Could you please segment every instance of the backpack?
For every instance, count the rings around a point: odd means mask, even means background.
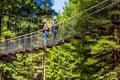
[[[58,26],[57,22],[54,22],[52,26],[52,31],[53,31],[57,32],[58,30]]]

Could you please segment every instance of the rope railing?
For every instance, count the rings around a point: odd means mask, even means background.
[[[120,1],[119,0],[106,6],[93,12],[86,15],[80,18],[80,20],[92,15],[101,11],[107,8],[109,8],[116,4],[117,3],[119,3]],[[77,22],[77,20],[73,20],[70,22],[74,23],[72,22]],[[61,26],[63,27],[67,25],[66,23],[65,25]],[[87,11],[89,10],[85,10],[85,12]],[[69,23],[68,22],[68,24],[69,24]]]
[[[44,43],[43,45],[43,34],[42,30],[37,30],[39,31],[34,32],[24,35],[10,39],[8,39],[5,41],[0,42],[0,52],[4,54],[13,53],[13,54],[18,52],[25,51],[30,51],[34,49],[43,47]],[[71,21],[64,25],[62,23],[62,26],[59,22],[59,29],[57,34],[57,38],[56,42],[53,42],[52,37],[52,35],[50,34],[47,39],[47,44],[50,45],[48,44],[53,44],[57,42],[58,41],[63,40],[67,38],[71,37],[77,34],[82,32],[83,31],[88,30],[93,27],[94,27],[94,23],[93,25],[92,23],[93,26],[89,27],[89,25],[86,30],[87,23],[90,23],[91,25],[90,20],[90,18],[88,16],[95,14],[97,14],[97,13],[106,9],[109,7],[112,7],[120,2],[120,0],[118,0],[108,5],[97,10],[82,17],[78,20],[77,21],[78,17],[75,21],[72,17],[71,20]],[[106,21],[110,21],[109,19]],[[96,19],[100,20],[99,18]],[[97,24],[95,24],[95,25],[99,25]],[[104,23],[106,23],[105,21]],[[82,24],[83,23],[85,24]]]
[[[73,18],[78,15],[82,14],[98,6],[110,0],[105,0],[101,2],[87,9],[82,12],[80,12],[73,16],[65,20],[58,23],[59,24],[60,24],[69,20]],[[5,12],[1,14],[11,16],[13,17],[23,19],[29,19],[27,20],[36,19],[38,18],[34,18],[22,17],[10,14],[11,13],[5,13]]]
[[[78,13],[75,15],[65,20],[60,22],[58,22],[58,25],[62,24],[63,23],[74,18],[76,18],[79,15],[84,13],[110,0],[105,0],[83,11],[83,12]],[[18,37],[10,38],[10,39],[6,39],[6,40],[10,40],[11,39],[12,40],[12,39],[20,38],[20,37],[25,37],[25,36],[28,36],[32,34],[37,33],[38,31],[42,31],[42,30],[39,30],[31,33],[26,34],[21,36],[17,36]],[[12,16],[15,16],[15,15],[12,15]],[[10,15],[11,15],[11,14]],[[4,41],[4,40],[3,41]]]
[[[104,3],[110,0],[105,0],[101,2],[87,9],[82,12],[78,13],[71,17],[63,21],[58,23],[59,24],[60,24],[69,20],[70,20],[75,17],[88,11]]]
[[[10,14],[11,13],[2,13],[2,15],[5,15],[17,18],[22,19],[30,20],[34,19],[38,19],[36,18],[34,18],[22,17]]]

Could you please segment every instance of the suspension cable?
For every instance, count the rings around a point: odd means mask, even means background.
[[[79,19],[85,18],[96,13],[101,11],[109,7],[111,7],[116,4],[120,2],[120,0],[117,0],[117,1],[110,4],[100,9],[99,9],[96,11],[85,16],[84,16],[81,18]],[[30,33],[20,36],[9,39],[7,39],[8,41],[13,39],[22,38],[22,37],[25,38],[27,38],[25,37],[33,34],[34,34],[39,31],[42,31],[44,29],[40,29],[40,30]],[[94,8],[95,7],[97,6],[95,6],[93,7],[82,12],[85,12],[89,10]],[[73,16],[70,18],[66,20],[68,20],[72,18],[73,18]],[[107,1],[109,0],[104,0]],[[73,20],[76,21],[78,20]],[[97,3],[97,5],[98,5],[98,4]],[[99,3],[99,5],[100,5],[100,4]],[[79,14],[80,14],[80,13],[79,12]],[[74,15],[74,17],[75,17],[75,16]],[[71,22],[72,22],[72,21],[71,20]],[[5,39],[5,41],[6,41],[6,40]]]
[[[100,3],[93,6],[87,9],[82,12],[78,13],[71,17],[63,21],[58,23],[59,24],[60,24],[69,20],[80,14],[84,13],[100,5],[110,0],[105,0],[101,2]],[[4,16],[5,14],[13,17],[22,18],[26,19],[30,19],[32,18],[22,17],[18,16],[6,13],[3,13]],[[35,19],[35,18],[34,17],[34,19]]]
[[[84,13],[100,5],[108,1],[109,0],[104,0],[104,1],[89,8],[80,13],[78,13],[75,15],[63,21],[58,23],[59,24],[60,24],[69,20],[73,18],[82,13]],[[10,40],[22,37],[28,36],[35,33],[39,31],[42,31],[42,29],[31,33],[30,33],[20,36],[19,36],[9,39],[6,40]],[[13,16],[15,16],[14,14]]]
[[[31,18],[26,17],[22,17],[14,15],[7,13],[1,13],[4,15],[10,16],[16,18],[29,20],[34,19],[39,19],[37,18],[33,18],[29,17]]]
[[[119,3],[120,1],[120,0],[117,1],[106,6],[93,12],[86,15],[80,18],[80,20],[87,17],[99,12],[109,7],[109,8],[114,6],[114,5]],[[73,20],[71,21],[72,23],[77,21],[78,20]],[[62,26],[62,27],[67,25],[68,24]]]
[[[63,21],[58,23],[59,24],[60,24],[69,20],[75,17],[80,14],[82,14],[98,6],[110,0],[104,0],[104,1],[97,4],[87,9],[82,12],[78,13],[71,17]]]
[[[38,34],[38,31],[42,32],[42,29],[35,32],[29,33],[30,34],[22,35],[22,37],[20,36],[19,37],[16,37],[11,39],[8,39],[2,42],[2,43],[5,43],[8,42],[9,43],[9,40],[10,42],[13,40],[13,44],[15,44],[13,45],[13,48],[14,49],[13,52],[15,53],[16,52],[16,50],[19,50],[16,48],[17,43],[16,42],[18,42],[19,40],[24,41],[24,43],[22,43],[23,44],[23,50],[26,50],[27,48],[26,48],[26,42],[25,42],[27,38],[30,38],[31,36],[36,36]],[[107,5],[107,6],[105,6],[93,12],[88,14],[88,15],[86,15],[80,18],[80,21],[82,19],[97,13],[103,10],[105,10],[107,8],[109,9],[117,4],[120,2],[120,0],[118,0]],[[7,49],[6,48],[3,48],[3,51],[4,53],[7,53],[5,52]],[[77,20],[73,20],[69,22],[70,23],[72,22],[73,23],[73,21],[76,22]],[[63,39],[65,39],[66,37],[64,37],[64,35],[63,35]],[[71,35],[70,36],[69,35],[66,35],[68,37],[68,36],[70,37]],[[32,44],[36,41],[33,41]],[[62,28],[64,28],[63,25]],[[63,33],[67,31],[64,31]],[[75,27],[73,26],[73,28]],[[75,33],[77,33],[76,31]],[[30,35],[32,35],[30,36]],[[34,39],[34,37],[33,38]],[[5,41],[7,41],[5,42]],[[4,46],[4,47],[6,47]],[[79,18],[78,18],[79,19]],[[69,28],[69,27],[68,27]],[[37,32],[37,33],[36,33]],[[10,40],[11,40],[11,41]],[[33,47],[34,48],[34,47]]]

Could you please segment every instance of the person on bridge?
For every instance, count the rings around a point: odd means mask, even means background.
[[[57,19],[53,19],[52,25],[52,29],[53,41],[55,43],[57,39],[58,26],[58,24],[56,20]]]
[[[49,33],[49,28],[47,22],[45,22],[43,28],[43,34],[44,42],[44,46],[48,45],[47,44],[47,40]]]

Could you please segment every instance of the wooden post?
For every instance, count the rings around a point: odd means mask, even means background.
[[[0,76],[0,80],[3,80],[3,69],[0,69],[0,73],[1,71]]]
[[[2,28],[2,24],[1,26],[2,22],[2,0],[0,0],[0,6],[1,4],[0,9],[0,42],[1,40],[2,29],[1,31]]]
[[[117,24],[114,28],[114,36],[115,40],[117,43],[118,45],[119,43],[119,33],[118,29],[119,31]]]
[[[1,35],[2,37],[1,33],[2,35],[2,29],[1,31],[2,28],[2,24],[1,26],[2,22],[2,7],[3,3],[2,5],[2,0],[0,0],[0,42],[1,40]],[[3,69],[2,68],[1,75],[1,80],[3,80],[3,76],[2,78],[3,73]]]
[[[117,25],[115,25],[114,28],[114,38],[117,44],[119,44],[119,35],[118,30],[119,30]],[[119,50],[117,49],[114,50],[115,58],[115,64],[118,65],[119,65],[118,58],[119,60]]]
[[[45,76],[46,72],[45,73],[46,69],[46,51],[47,53],[46,48],[45,46],[43,57],[43,80],[45,80]]]

